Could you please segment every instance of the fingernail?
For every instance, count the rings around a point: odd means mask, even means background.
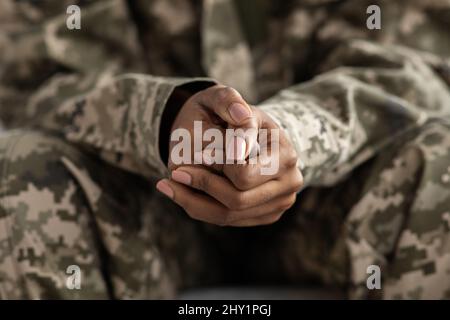
[[[233,137],[235,138],[231,139],[227,146],[226,152],[227,154],[227,159],[234,160],[243,160],[245,159],[246,147],[246,143],[244,139],[240,137]]]
[[[166,195],[167,197],[172,198],[174,194],[172,189],[170,187],[166,180],[161,180],[156,184],[156,188],[162,193]]]
[[[190,185],[192,180],[191,176],[187,173],[183,171],[179,170],[176,170],[172,172],[172,179],[178,182],[186,185]]]
[[[240,137],[236,137],[236,149],[237,147],[236,156],[236,160],[243,160],[245,159],[246,147],[246,143],[244,139]]]
[[[250,110],[243,105],[239,103],[234,103],[230,105],[229,110],[230,115],[232,118],[234,120],[239,123],[245,119],[251,116],[251,114]]]

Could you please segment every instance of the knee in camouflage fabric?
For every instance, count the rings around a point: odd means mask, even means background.
[[[220,275],[217,254],[212,250],[210,242],[201,227],[182,214],[179,208],[154,190],[154,185],[136,176],[134,179],[122,171],[104,164],[61,139],[35,132],[17,131],[5,134],[0,139],[1,192],[0,197],[0,297],[5,298],[81,298],[85,299],[126,298],[162,298],[173,297],[177,288],[210,283],[218,280]],[[81,271],[80,289],[66,285],[70,275],[67,267],[76,265]],[[132,184],[124,189],[123,183],[125,179]],[[189,274],[184,274],[184,268],[190,268]]]
[[[78,265],[83,271],[83,284],[86,288],[84,297],[103,298],[106,292],[105,284],[102,280],[99,252],[91,214],[78,183],[61,159],[82,159],[80,152],[59,139],[47,137],[38,133],[17,133],[3,134],[0,139],[1,157],[1,206],[0,226],[1,230],[0,248],[0,295],[4,298],[22,298],[55,297],[76,298],[77,290],[66,289],[67,269],[70,265]]]

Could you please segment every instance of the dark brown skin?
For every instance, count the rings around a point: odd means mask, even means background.
[[[229,87],[217,85],[199,92],[185,102],[178,114],[172,126],[172,131],[178,128],[186,128],[193,137],[194,127],[194,120],[203,120],[203,130],[210,128],[217,128],[223,131],[227,128],[279,129],[279,150],[277,154],[273,150],[268,150],[268,156],[279,156],[279,169],[274,175],[262,175],[260,169],[263,164],[259,161],[255,164],[251,164],[199,165],[190,165],[176,166],[169,160],[169,168],[172,178],[160,180],[157,185],[158,190],[165,194],[183,208],[194,219],[222,226],[254,226],[271,224],[277,221],[287,209],[293,205],[296,199],[297,192],[301,189],[303,182],[301,173],[297,167],[297,155],[286,135],[269,116],[262,111],[247,104],[237,91]],[[245,149],[246,158],[257,142],[251,140],[246,140]],[[175,143],[168,148],[170,152]]]

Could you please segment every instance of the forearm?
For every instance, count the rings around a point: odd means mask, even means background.
[[[282,91],[274,97],[261,104],[260,108],[273,117],[287,132],[298,153],[300,167],[305,179],[305,185],[320,185],[333,183],[395,139],[428,119],[450,114],[449,100],[450,94],[447,86],[420,54],[408,49],[397,47],[384,47],[361,41],[355,41],[338,49],[330,59],[334,69],[303,84],[294,86]],[[357,61],[367,61],[364,65],[351,66]]]
[[[159,177],[166,175],[167,171],[165,157],[160,154],[160,146],[169,141],[168,130],[172,117],[180,106],[173,100],[168,106],[168,101],[175,89],[181,86],[188,88],[194,92],[214,83],[210,80],[199,78],[168,78],[137,74],[127,74],[116,77],[86,94],[68,99],[54,113],[50,128],[62,132],[68,140],[95,150],[101,158],[124,169],[146,176]]]

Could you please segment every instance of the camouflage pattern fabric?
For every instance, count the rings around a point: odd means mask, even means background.
[[[1,161],[2,173],[2,191],[0,254],[0,293],[1,297],[14,299],[63,298],[103,299],[110,298],[165,298],[173,296],[179,286],[188,286],[205,284],[220,277],[213,272],[220,272],[217,255],[206,245],[211,242],[200,227],[192,221],[174,204],[156,191],[155,183],[99,162],[96,158],[57,138],[36,132],[11,131],[0,138],[0,143],[3,157]],[[81,290],[71,290],[66,287],[67,269],[69,265],[78,265],[82,272]]]
[[[223,270],[243,267],[259,281],[271,278],[295,283],[311,280],[346,289],[350,298],[450,298],[450,17],[450,5],[444,0],[423,1],[299,0],[265,6],[263,37],[250,41],[243,13],[231,0],[188,1],[184,0],[24,1],[5,0],[0,3],[0,121],[9,131],[0,137],[0,298],[156,298],[173,296],[179,288],[224,281],[231,276]],[[188,220],[181,210],[155,192],[154,179],[168,174],[159,147],[161,122],[169,97],[177,85],[220,82],[237,88],[247,100],[259,106],[286,130],[299,156],[299,165],[305,177],[305,189],[284,219],[274,226],[244,230],[222,229]],[[65,285],[67,265],[78,264],[83,272],[82,290],[68,290]],[[67,6],[78,2],[82,11],[82,30],[68,30],[65,23]],[[377,3],[382,9],[382,30],[366,29],[366,7]],[[368,290],[366,268],[373,263],[382,267],[383,290]]]

